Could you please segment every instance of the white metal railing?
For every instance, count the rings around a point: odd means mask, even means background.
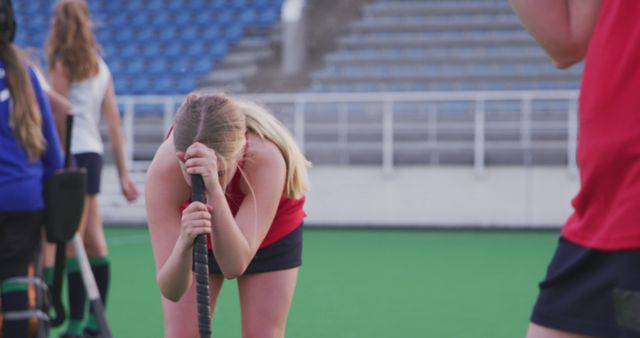
[[[520,108],[513,113],[521,115],[518,128],[520,134],[519,143],[524,150],[532,145],[533,119],[536,113],[531,106],[537,101],[554,101],[565,102],[568,108],[561,113],[566,115],[566,144],[549,146],[566,150],[567,170],[571,175],[577,172],[576,162],[577,118],[577,104],[578,92],[573,90],[544,90],[542,91],[495,91],[473,92],[386,92],[364,93],[306,93],[284,94],[247,94],[238,96],[253,100],[270,107],[281,120],[286,119],[278,114],[285,110],[291,112],[287,121],[283,121],[292,131],[302,150],[314,144],[307,138],[307,134],[314,125],[310,120],[310,114],[323,114],[308,108],[315,104],[327,104],[337,106],[337,120],[329,124],[329,128],[334,125],[338,135],[336,143],[338,148],[345,149],[351,145],[368,149],[379,147],[382,155],[382,167],[385,173],[392,173],[394,166],[394,158],[397,151],[412,146],[397,144],[395,126],[400,126],[396,118],[398,105],[412,103],[420,104],[427,107],[423,112],[427,127],[427,144],[428,148],[447,147],[438,138],[446,123],[439,121],[442,115],[438,108],[437,104],[460,102],[469,103],[473,108],[470,112],[474,117],[468,122],[474,124],[470,130],[473,134],[473,165],[476,173],[482,174],[486,168],[487,129],[501,126],[501,122],[488,120],[488,104],[495,102],[519,102]],[[138,112],[140,105],[149,104],[159,106],[163,116],[163,128],[157,132],[165,135],[172,123],[176,108],[183,100],[185,96],[121,96],[117,99],[124,108],[124,129],[128,158],[132,162],[134,151],[134,117]],[[366,104],[380,121],[381,142],[356,142],[351,142],[348,137],[349,130],[358,126],[349,122],[350,104]],[[430,163],[438,163],[438,158],[432,158]],[[463,126],[467,122],[460,122],[458,127]],[[412,123],[403,123],[410,127]]]

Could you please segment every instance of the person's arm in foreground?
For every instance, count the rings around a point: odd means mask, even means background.
[[[271,225],[282,193],[286,171],[284,161],[274,144],[258,142],[251,143],[257,154],[247,163],[244,173],[251,187],[244,200],[235,218],[233,217],[218,178],[215,152],[200,143],[193,144],[186,152],[178,155],[185,163],[188,174],[199,174],[203,176],[207,192],[207,205],[197,202],[191,203],[180,216],[178,209],[182,202],[188,200],[190,189],[184,180],[170,137],[159,149],[148,171],[146,190],[146,203],[156,263],[158,283],[162,293],[167,298],[177,302],[193,282],[191,273],[193,241],[197,235],[213,233],[214,253],[225,278],[235,278],[242,274],[254,256]]]
[[[249,136],[251,147],[249,158],[244,167],[244,176],[246,180],[241,187],[246,195],[234,219],[228,206],[224,190],[220,184],[217,173],[219,169],[216,164],[215,152],[200,143],[196,143],[189,147],[184,155],[186,159],[185,165],[189,174],[202,174],[207,191],[207,204],[213,208],[212,219],[212,226],[213,247],[215,257],[225,278],[236,278],[242,275],[253,258],[266,235],[273,221],[282,193],[285,182],[286,166],[284,159],[278,148],[272,143],[253,136]],[[228,181],[228,177],[223,177],[222,181]]]
[[[601,0],[509,0],[524,26],[537,41],[549,56],[556,67],[561,68],[566,68],[581,61],[585,56],[592,33],[598,18]]]
[[[44,171],[44,180],[63,167],[63,155],[60,143],[60,140],[57,134],[53,117],[50,105],[37,77],[37,73],[32,68],[33,72],[30,72],[32,84],[37,101],[41,111],[42,121],[42,131],[46,141],[46,148],[42,156]]]
[[[163,296],[175,302],[179,300],[192,283],[192,255],[193,241],[198,234],[210,233],[211,229],[210,223],[202,222],[202,226],[189,228],[181,227],[180,205],[189,199],[190,189],[184,181],[181,170],[175,158],[175,151],[170,138],[161,145],[148,169],[145,190],[147,216],[156,266],[158,284]],[[207,208],[201,203],[194,203],[188,208],[197,209]]]
[[[34,66],[33,70],[44,92],[47,94],[52,111],[56,121],[57,130],[62,139],[65,134],[65,123],[67,115],[71,113],[72,109],[72,105],[68,99],[51,88],[47,80],[38,68]]]

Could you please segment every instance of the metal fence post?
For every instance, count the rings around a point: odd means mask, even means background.
[[[341,103],[338,108],[338,120],[337,133],[338,148],[340,151],[339,157],[341,165],[345,165],[349,164],[348,133],[348,110],[347,103]]]
[[[428,136],[427,140],[429,151],[429,161],[431,165],[439,165],[439,153],[437,153],[438,131],[438,109],[435,103],[428,106],[428,125],[427,130]]]
[[[301,151],[305,154],[305,102],[303,98],[299,95],[295,98],[294,119],[294,131],[296,140]]]
[[[394,103],[391,98],[385,97],[384,101],[383,120],[383,147],[382,151],[383,159],[383,171],[386,175],[390,175],[393,171],[394,152],[393,129],[393,115]]]
[[[485,111],[485,98],[480,96],[476,97],[476,106],[474,124],[474,168],[477,175],[481,175],[484,174],[485,166],[485,117],[484,119]]]
[[[125,106],[123,122],[123,129],[125,141],[126,151],[126,155],[127,165],[130,166],[132,165],[134,158],[134,100],[131,98],[127,98],[125,101]]]
[[[163,122],[163,136],[166,135],[173,124],[173,115],[174,101],[173,97],[166,97],[164,101]]]
[[[521,110],[522,110],[521,131],[521,145],[523,150],[523,154],[524,164],[528,166],[532,164],[532,148],[531,150],[532,142],[532,136],[531,138],[532,130],[531,111],[532,99],[530,95],[527,94],[523,96]]]

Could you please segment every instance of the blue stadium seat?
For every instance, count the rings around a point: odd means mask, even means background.
[[[279,10],[276,8],[268,8],[270,9],[265,9],[263,12],[258,15],[257,22],[259,26],[270,26],[277,22],[279,18]]]
[[[185,49],[182,44],[178,41],[174,41],[167,44],[165,44],[165,47],[163,53],[164,56],[170,58],[181,56]]]
[[[154,41],[157,33],[155,29],[152,27],[147,27],[149,26],[142,28],[140,28],[134,36],[135,40],[145,43],[147,43],[151,41]]]
[[[118,15],[114,16],[111,16],[110,19],[107,24],[111,27],[125,27],[131,24],[131,22],[136,20],[135,17],[131,18],[126,15]]]
[[[148,93],[148,90],[151,84],[149,77],[141,76],[139,76],[132,79],[130,87],[130,92],[133,94],[143,94]]]
[[[103,49],[102,53],[112,72],[118,94],[171,93],[185,93],[196,88],[198,78],[205,75],[213,69],[216,60],[223,58],[229,51],[231,45],[244,36],[246,26],[268,27],[278,21],[282,0],[87,0],[92,16],[97,39]],[[53,6],[52,1],[14,0],[17,18],[20,24],[16,42],[25,47],[33,48],[42,53]]]
[[[165,43],[170,43],[176,40],[180,40],[180,37],[176,31],[171,26],[167,26],[159,31],[158,31],[157,35],[156,35],[160,42]]]
[[[170,61],[169,62],[168,67],[170,72],[176,75],[181,74],[183,74],[192,73],[191,62],[191,61],[185,58],[178,58]]]
[[[140,13],[130,18],[129,17],[129,22],[128,24],[134,27],[148,27],[152,20],[148,13],[149,12],[142,12]]]
[[[204,11],[199,11],[194,17],[193,22],[196,26],[197,25],[202,28],[206,28],[207,26],[216,23],[215,18],[214,11],[206,10],[202,10]]]
[[[115,52],[113,56],[123,58],[129,59],[132,58],[136,58],[138,57],[140,52],[139,51],[138,46],[134,44],[127,44],[120,50],[117,56],[115,56]]]
[[[163,59],[155,59],[149,63],[146,69],[149,73],[153,75],[162,74],[166,72],[167,70],[167,62]]]
[[[185,55],[191,57],[199,57],[205,54],[205,49],[202,42],[194,42],[186,45]]]
[[[142,59],[138,58],[134,59],[132,59],[128,61],[124,67],[123,72],[124,73],[128,75],[136,75],[138,76],[142,74],[146,67],[145,63]]]
[[[154,42],[143,45],[141,55],[144,57],[149,59],[159,57],[161,54],[161,49],[159,43],[152,43]]]
[[[244,9],[239,13],[238,18],[242,24],[249,24],[255,21],[257,21],[258,16],[256,10],[252,8],[247,8],[245,9]]]
[[[170,76],[162,76],[154,79],[154,83],[153,88],[156,92],[158,94],[170,94],[175,92],[175,86],[174,82]]]
[[[235,25],[230,25],[226,31],[224,33],[225,38],[230,42],[234,42],[238,40],[242,37],[243,33],[243,29],[242,25],[238,24],[233,24]]]
[[[227,44],[226,44],[222,42],[217,42],[208,46],[209,54],[215,58],[219,59],[223,57],[223,56],[227,54],[228,50]]]
[[[212,61],[205,58],[204,58],[197,60],[193,65],[193,70],[197,73],[205,73],[211,70],[212,66],[211,68]]]
[[[198,26],[192,25],[183,25],[181,31],[177,34],[179,35],[181,40],[185,41],[194,40],[201,38],[201,31]]]
[[[129,93],[129,88],[127,78],[123,76],[119,76],[115,75],[114,78],[114,89],[117,95],[118,94]]]
[[[221,30],[217,25],[211,23],[202,29],[198,38],[199,39],[201,39],[205,41],[213,41],[217,39],[219,39],[224,36]]]
[[[176,84],[176,91],[181,94],[185,94],[191,91],[197,87],[197,82],[195,78],[191,77],[182,77],[177,79]]]
[[[108,60],[106,61],[112,74],[118,74],[124,71],[125,70],[125,66],[121,59],[117,58],[112,58],[114,59]]]
[[[192,21],[194,19],[193,18],[190,12],[186,11],[181,11],[174,16],[173,21],[174,25],[178,27],[188,27]]]
[[[173,22],[173,18],[169,12],[163,10],[159,10],[149,15],[150,22],[155,28],[166,30],[170,29],[174,27]]]

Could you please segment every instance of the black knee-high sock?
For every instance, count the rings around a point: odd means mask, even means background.
[[[27,285],[21,282],[4,281],[0,286],[2,302],[2,311],[5,313],[29,310],[29,306],[27,289]],[[7,338],[12,337],[27,337],[29,330],[29,323],[28,319],[14,320],[9,320],[5,319],[2,326],[2,336]]]
[[[67,332],[80,336],[82,333],[82,327],[86,306],[86,293],[81,274],[78,260],[75,258],[67,259],[66,265],[68,282],[69,316],[69,320],[67,328]]]
[[[105,308],[107,303],[107,297],[110,281],[110,262],[107,256],[97,257],[90,258],[90,263],[95,280],[98,287],[101,299]],[[93,312],[94,311],[90,311],[89,319],[86,326],[86,330],[93,334],[97,333],[99,328],[98,329],[97,321]]]

